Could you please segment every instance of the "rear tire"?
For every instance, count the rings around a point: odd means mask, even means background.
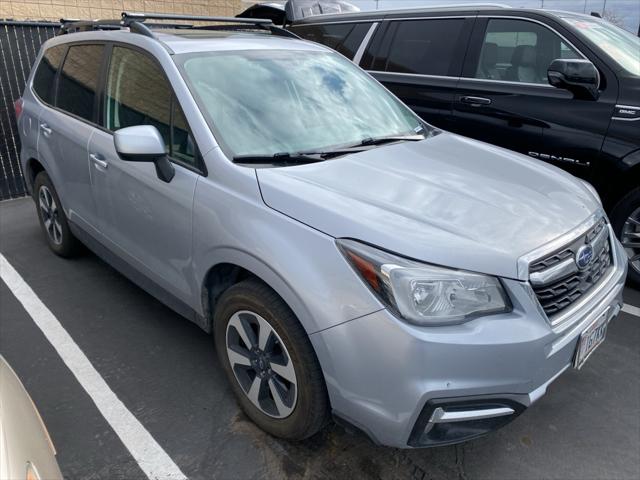
[[[238,401],[246,414],[261,428],[272,435],[289,440],[302,440],[318,432],[326,423],[329,417],[329,402],[323,375],[308,335],[290,309],[276,293],[265,284],[255,279],[249,279],[236,284],[223,293],[217,303],[214,321],[214,339],[218,356]]]
[[[623,197],[618,203],[613,210],[611,216],[612,225],[616,235],[622,243],[629,257],[629,269],[628,278],[637,285],[640,285],[640,188],[636,188]]]
[[[79,251],[80,243],[72,233],[68,223],[67,218],[57,193],[49,177],[46,172],[42,171],[35,178],[33,190],[33,197],[36,205],[39,221],[49,247],[55,254],[66,258],[74,256]]]

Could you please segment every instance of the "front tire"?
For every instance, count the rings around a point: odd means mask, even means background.
[[[329,414],[329,403],[323,376],[313,348],[305,331],[291,310],[275,292],[262,282],[250,278],[231,287],[218,299],[214,322],[214,338],[219,359],[231,384],[238,401],[244,411],[260,428],[277,437],[289,440],[302,440],[318,432],[326,424]]]
[[[629,279],[637,285],[640,285],[640,188],[636,188],[630,192],[618,202],[611,215],[612,225],[617,236],[620,240],[629,258],[629,271],[628,275]]]
[[[57,193],[49,177],[46,172],[42,171],[35,178],[33,190],[33,195],[37,211],[40,224],[50,249],[57,255],[67,258],[73,256],[78,252],[80,244],[70,230],[66,215],[63,209]]]

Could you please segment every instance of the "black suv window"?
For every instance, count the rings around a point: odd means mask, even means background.
[[[104,126],[112,131],[127,127],[139,125],[151,125],[156,127],[164,139],[167,153],[180,162],[195,165],[195,148],[192,136],[183,113],[173,96],[172,89],[159,65],[146,54],[132,49],[115,46],[113,50],[106,85],[106,102],[104,116]],[[173,118],[173,133],[171,127]]]
[[[537,23],[524,20],[508,19],[491,19],[488,23],[476,72],[475,78],[510,81],[526,83],[547,84],[547,68],[554,59],[563,58],[576,59],[581,57],[575,50],[551,30]]]
[[[294,33],[307,40],[318,42],[334,49],[348,58],[353,59],[357,50],[361,44],[370,28],[373,23],[356,23],[352,24],[337,24],[315,25],[303,25],[290,28]]]
[[[61,64],[67,46],[62,45],[50,48],[45,52],[41,61],[37,68],[33,81],[33,88],[35,92],[42,101],[49,104],[53,104],[54,83],[57,72]]]
[[[57,106],[61,109],[93,122],[94,116],[94,105],[104,47],[100,45],[77,45],[70,47],[64,62],[58,83]]]
[[[453,62],[456,48],[464,23],[464,19],[431,19],[427,20],[396,21],[391,23],[389,31],[393,38],[386,54],[376,58],[373,69],[391,72],[446,76],[450,74],[450,68]]]

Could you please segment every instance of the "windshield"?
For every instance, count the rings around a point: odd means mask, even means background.
[[[596,19],[584,18],[567,17],[562,19],[575,28],[590,40],[600,47],[610,58],[626,71],[636,76],[640,76],[640,38],[608,22]]]
[[[414,135],[428,127],[421,122],[418,117],[369,76],[339,54],[328,52],[262,50],[256,51],[212,52],[185,55],[178,61],[195,97],[222,147],[234,157],[246,155],[272,155],[282,153],[318,151],[340,146],[357,144],[367,139],[389,136]]]

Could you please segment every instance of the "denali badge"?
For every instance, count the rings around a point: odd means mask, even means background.
[[[586,161],[582,161],[566,157],[549,154],[543,153],[534,152],[530,151],[528,155],[535,158],[546,161],[554,161],[570,163],[585,166],[589,166],[590,162]]]
[[[591,262],[593,258],[593,249],[590,244],[586,244],[579,248],[576,255],[576,264],[580,270],[587,268]]]

